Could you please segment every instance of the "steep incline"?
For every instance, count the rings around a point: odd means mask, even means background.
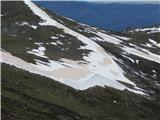
[[[83,90],[97,85],[102,86],[109,86],[121,90],[128,90],[140,94],[144,94],[145,90],[141,89],[135,85],[141,86],[137,78],[131,75],[126,68],[126,65],[128,65],[128,60],[133,64],[139,64],[137,57],[139,57],[148,61],[153,61],[154,64],[159,64],[160,58],[159,54],[152,50],[152,51],[146,49],[138,45],[132,43],[134,37],[126,35],[128,37],[121,36],[92,27],[83,24],[77,23],[75,21],[66,19],[50,13],[49,14],[30,1],[29,0],[25,0],[24,3],[20,2],[22,6],[25,6],[26,15],[31,15],[30,19],[19,20],[20,17],[14,18],[13,23],[8,30],[8,27],[6,24],[2,25],[2,31],[4,31],[3,37],[7,38],[7,40],[3,41],[2,49],[2,54],[3,58],[1,61],[6,63],[28,71],[34,73],[42,75],[48,77],[77,89]],[[14,12],[6,11],[10,14],[5,14],[2,10],[3,17],[10,18],[10,16],[13,16]],[[158,72],[156,69],[152,69],[157,80]],[[140,77],[140,74],[135,69],[133,73]],[[21,41],[22,46],[17,46],[16,43]],[[150,39],[152,43],[156,44],[154,40]],[[9,30],[15,29],[15,33]],[[14,41],[16,42],[11,43],[10,40]],[[127,62],[125,63],[124,59],[127,59]],[[8,31],[5,31],[7,27]],[[18,13],[21,12],[17,10]],[[135,58],[131,57],[131,55]]]
[[[2,21],[1,26],[2,46],[0,54],[3,56],[0,58],[2,69],[2,119],[7,120],[92,120],[159,120],[160,102],[160,62],[159,64],[160,50],[159,46],[160,38],[159,26],[140,30],[129,30],[119,33],[103,30],[87,25],[75,21],[58,15],[36,5],[29,1],[2,1],[2,8],[1,15]]]
[[[27,0],[24,0],[25,4],[30,8],[35,15],[39,16],[42,21],[43,22],[37,23],[41,26],[53,26],[63,30],[65,34],[68,34],[75,37],[80,41],[86,45],[79,47],[84,50],[89,50],[90,52],[87,56],[83,56],[82,61],[75,61],[61,58],[61,62],[55,61],[51,59],[49,59],[47,55],[46,56],[44,52],[48,50],[42,45],[44,43],[34,43],[39,45],[38,49],[33,49],[29,51],[27,51],[28,54],[32,54],[38,56],[38,57],[47,58],[49,62],[50,63],[39,61],[41,60],[35,60],[36,64],[36,65],[32,64],[28,64],[28,63],[8,53],[4,52],[2,52],[3,58],[3,62],[10,64],[11,64],[17,67],[31,72],[40,74],[54,79],[72,87],[83,90],[96,85],[105,86],[109,86],[122,90],[127,89],[131,91],[143,94],[143,92],[139,91],[135,84],[129,80],[124,76],[124,72],[116,63],[112,58],[112,57],[105,52],[103,48],[93,41],[86,37],[66,27],[53,19],[42,10],[33,3]],[[120,83],[118,81],[124,82],[133,85],[135,90],[131,89]],[[32,25],[28,25],[30,24],[24,21],[21,25],[26,25],[31,27],[36,30],[38,26]],[[55,36],[49,36],[53,38]],[[47,66],[43,64],[48,64]]]

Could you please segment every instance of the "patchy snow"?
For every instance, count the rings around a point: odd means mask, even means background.
[[[114,103],[118,102],[114,100],[113,103]]]
[[[57,43],[55,42],[51,42],[52,45],[57,45]]]
[[[135,55],[147,59],[147,60],[153,61],[158,63],[160,63],[160,55],[158,55],[150,52],[151,52],[145,49],[140,49],[140,50],[134,48],[130,48],[130,47],[124,46],[122,49],[128,53],[132,54],[132,55]],[[142,50],[141,52],[140,50]],[[142,51],[144,51],[143,53]],[[137,46],[139,48],[138,46]]]
[[[38,49],[39,51],[43,51],[44,52],[46,50],[45,47],[39,47]]]
[[[156,54],[151,52],[147,49],[142,48],[134,44],[130,43],[128,44],[132,46],[133,47],[128,47],[124,45],[122,45],[121,49],[125,51],[127,53],[137,56],[141,57],[145,59],[159,63],[160,63],[160,55]]]
[[[78,30],[78,31],[83,32],[83,30],[79,29]]]
[[[155,41],[151,39],[148,40],[153,44],[153,45],[158,47],[159,49],[160,47],[160,43],[158,43]]]
[[[145,43],[147,44],[140,44],[144,47],[153,48],[153,45],[149,43]]]
[[[61,34],[58,36],[62,37],[66,37],[64,35]]]
[[[39,74],[48,77],[77,89],[83,90],[97,85],[102,86],[109,86],[120,90],[124,90],[126,89],[135,93],[142,94],[144,94],[141,90],[137,89],[136,84],[131,81],[127,78],[125,77],[124,72],[120,67],[112,58],[109,54],[107,54],[103,48],[93,41],[86,37],[66,27],[58,22],[54,20],[47,14],[33,3],[31,1],[25,0],[25,2],[31,10],[43,20],[43,22],[39,23],[40,25],[55,26],[61,29],[66,33],[76,37],[79,40],[86,44],[83,48],[83,49],[87,49],[92,51],[88,56],[84,56],[83,59],[88,62],[86,63],[88,64],[75,64],[75,61],[71,61],[70,63],[64,62],[66,61],[60,62],[49,60],[51,62],[47,63],[44,63],[40,61],[36,60],[36,64],[31,64],[26,62],[21,59],[14,56],[5,52],[3,52],[2,51],[4,60],[2,62],[13,65],[19,68],[29,71],[29,72]],[[33,49],[29,51],[27,51],[27,53],[36,55],[44,58],[48,58],[45,54],[45,47],[39,45],[38,49]],[[104,41],[108,41],[112,43],[118,44],[123,41],[118,39],[100,32],[96,34],[102,37]],[[119,81],[124,82],[130,84],[135,88],[131,89],[124,85],[117,81]],[[54,67],[57,66],[59,67]]]
[[[158,44],[157,43],[157,42],[151,39],[148,40],[154,45]]]
[[[38,26],[34,25],[30,25],[28,22],[25,21],[21,23],[17,22],[14,24],[18,24],[20,26],[26,26],[24,25],[34,28],[32,29],[37,29]]]
[[[132,43],[129,43],[130,46],[136,46]]]
[[[151,44],[147,43],[146,42],[146,46],[150,48],[153,47]]]
[[[45,43],[40,42],[36,42],[33,44],[40,46],[44,44]]]
[[[94,40],[95,41],[103,41],[103,39],[99,37],[91,37],[90,39]]]
[[[28,39],[31,40],[33,39],[29,37]]]
[[[153,74],[154,77],[157,77],[156,74]]]
[[[134,31],[139,32],[144,32],[151,33],[155,33],[160,32],[160,26],[158,27],[146,28],[139,29],[135,29]],[[150,32],[147,32],[148,31]]]
[[[23,22],[21,23],[17,22],[14,24],[18,24],[20,26],[29,25],[29,23],[27,22]]]
[[[134,47],[134,48],[129,47],[122,45],[120,40],[117,40],[117,39],[103,33],[99,33],[100,36],[106,41],[114,44],[118,44],[123,46],[122,49],[128,53],[130,53],[130,54],[138,56],[144,58],[148,60],[154,61],[158,63],[160,63],[160,55],[155,54],[146,49],[141,48],[131,43],[128,44]],[[147,44],[148,47],[152,47],[152,46],[151,44]],[[154,45],[159,46],[158,44],[154,44]],[[131,58],[130,60],[132,61]],[[153,41],[152,42],[153,44]]]
[[[32,29],[37,29],[38,26],[34,25],[30,25],[30,27],[34,28]]]
[[[57,44],[62,45],[64,44],[60,41],[56,41]]]
[[[124,57],[128,59],[133,63],[135,63],[135,61],[129,57],[125,56],[127,55],[121,55]]]
[[[72,61],[66,63],[54,61],[51,60],[47,63],[43,62],[39,60],[35,60],[36,62],[36,64],[27,63],[27,62],[4,51],[1,51],[2,57],[2,58],[1,62],[4,63],[15,66],[16,67],[30,72],[33,73],[48,77],[55,80],[67,85],[68,85],[76,89],[83,90],[96,85],[103,86],[103,87],[107,85],[107,86],[115,88],[120,90],[124,90],[126,89],[132,92],[139,94],[144,94],[141,89],[135,86],[135,89],[132,89],[128,88],[122,84],[115,80],[109,79],[111,78],[106,79],[105,77],[95,74],[91,71],[84,65],[79,65],[78,67],[75,61]],[[71,63],[73,62],[73,64]],[[79,79],[80,78],[82,79]]]
[[[71,21],[75,22],[75,20],[65,17],[67,19]]]
[[[153,69],[152,72],[156,73],[155,69],[154,71]]]
[[[47,58],[49,57],[45,56],[45,49],[46,51],[45,47],[41,46],[39,46],[38,49],[33,49],[29,51],[26,52],[30,54],[32,54],[43,58]]]
[[[136,60],[136,63],[139,64],[139,60]]]
[[[95,31],[95,35],[96,34],[102,38],[101,42],[102,41],[106,42],[104,41],[109,42],[115,44],[120,44],[122,41],[119,39],[109,35],[105,34],[101,32],[97,32],[97,34]]]
[[[112,35],[115,37],[123,40],[131,40],[133,38],[124,37],[116,35]]]
[[[57,39],[59,38],[55,36],[51,36],[51,39]]]
[[[46,71],[53,71],[57,69],[63,68],[64,66],[60,64],[59,63],[52,60],[47,61],[49,62],[44,62],[39,60],[35,60],[36,65],[33,65],[40,69]]]

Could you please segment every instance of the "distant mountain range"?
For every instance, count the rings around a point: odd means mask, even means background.
[[[152,4],[146,4],[148,3],[143,4],[131,3],[133,4],[127,3],[102,3],[82,2],[72,2],[74,1],[67,2],[49,1],[51,2],[43,1],[36,1],[36,4],[38,4],[50,10],[59,14],[60,15],[68,17],[83,23],[87,24],[104,29],[116,31],[120,31],[126,28],[131,27],[142,27],[151,26],[156,24],[160,24],[160,17],[159,19],[160,14],[159,10],[160,8],[160,4],[159,4],[155,2]]]

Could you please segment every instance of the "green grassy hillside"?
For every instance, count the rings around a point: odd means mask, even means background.
[[[27,72],[5,64],[2,64],[2,120],[152,120],[159,120],[160,118],[159,114],[160,108],[159,99],[155,100],[151,100],[145,97],[138,95],[125,91],[124,92],[109,88],[94,87],[84,91],[79,91],[71,88],[60,83],[45,77]]]

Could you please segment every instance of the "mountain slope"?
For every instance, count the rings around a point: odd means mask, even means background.
[[[34,74],[30,74],[30,73],[2,63],[2,120],[33,120],[37,119],[40,120],[48,120],[52,119],[59,120],[64,120],[68,119],[79,120],[79,119],[83,120],[87,119],[88,120],[92,119],[105,120],[107,119],[112,120],[119,119],[136,120],[134,119],[141,120],[151,120],[149,119],[157,120],[160,118],[159,114],[159,100],[150,100],[138,95],[132,94],[126,91],[121,92],[111,88],[103,88],[99,87],[91,88],[87,90],[83,91],[76,91],[73,89],[62,84],[56,82],[51,79],[46,78],[39,75]]]
[[[43,20],[42,22],[38,23],[41,27],[46,26],[50,26],[58,27],[55,29],[63,29],[62,31],[58,36],[62,36],[63,38],[67,37],[64,35],[66,34],[73,37],[78,41],[84,44],[83,46],[79,45],[79,50],[87,51],[91,51],[87,54],[82,56],[80,61],[76,61],[71,59],[64,59],[65,57],[61,56],[58,60],[60,61],[54,61],[54,53],[52,58],[49,56],[45,55],[46,51],[50,50],[53,43],[55,44],[59,44],[64,45],[63,41],[51,42],[50,45],[50,49],[46,48],[49,46],[44,46],[45,42],[34,42],[33,44],[37,45],[38,48],[32,48],[31,50],[25,51],[29,54],[32,54],[39,57],[46,59],[50,62],[47,62],[41,61],[38,59],[34,59],[35,63],[36,61],[36,67],[35,65],[31,65],[18,58],[15,57],[5,52],[2,52],[3,57],[4,55],[4,60],[2,60],[6,63],[11,64],[17,67],[34,73],[38,73],[47,77],[49,77],[66,84],[75,88],[83,90],[93,86],[96,85],[104,86],[105,85],[114,87],[121,90],[127,89],[131,91],[136,92],[136,90],[132,90],[128,88],[122,84],[117,82],[117,80],[123,82],[125,82],[132,85],[137,89],[135,84],[127,79],[124,75],[122,70],[121,69],[114,61],[104,50],[103,48],[93,41],[83,35],[76,32],[68,28],[51,18],[42,10],[36,6],[36,5],[29,1],[25,1],[25,4],[30,8],[32,12]],[[31,25],[25,21],[26,22],[20,23],[22,24],[31,27],[35,25]],[[61,46],[61,51],[68,51],[71,49],[69,48],[64,48],[63,50]],[[52,35],[49,39],[57,39],[57,36]],[[79,54],[79,51],[77,51],[78,47],[77,47],[75,51]],[[56,45],[57,48],[60,45]],[[73,52],[69,52],[69,54],[72,53]],[[43,64],[47,64],[47,66],[45,65]],[[142,94],[144,93],[138,92]],[[13,37],[17,38],[16,36]],[[20,65],[23,64],[23,66]]]
[[[70,120],[75,119],[114,119],[152,119],[149,117],[154,116],[155,120],[159,118],[158,114],[157,114],[160,109],[159,98],[160,91],[159,84],[160,73],[159,38],[159,28],[154,28],[157,30],[149,31],[141,30],[141,32],[127,30],[122,33],[116,33],[99,29],[86,25],[77,22],[57,15],[47,10],[41,8],[29,1],[26,0],[21,2],[2,2],[2,48],[1,52],[2,56],[2,112],[4,119],[11,119],[11,115],[15,119],[58,119],[62,120],[66,118]],[[23,116],[18,116],[23,110],[24,112],[27,106],[27,110],[23,114]],[[124,109],[128,112],[125,113],[120,109]],[[17,103],[17,105],[12,105],[13,101]],[[120,106],[118,110],[116,110],[116,105]],[[31,118],[25,118],[28,114]]]

